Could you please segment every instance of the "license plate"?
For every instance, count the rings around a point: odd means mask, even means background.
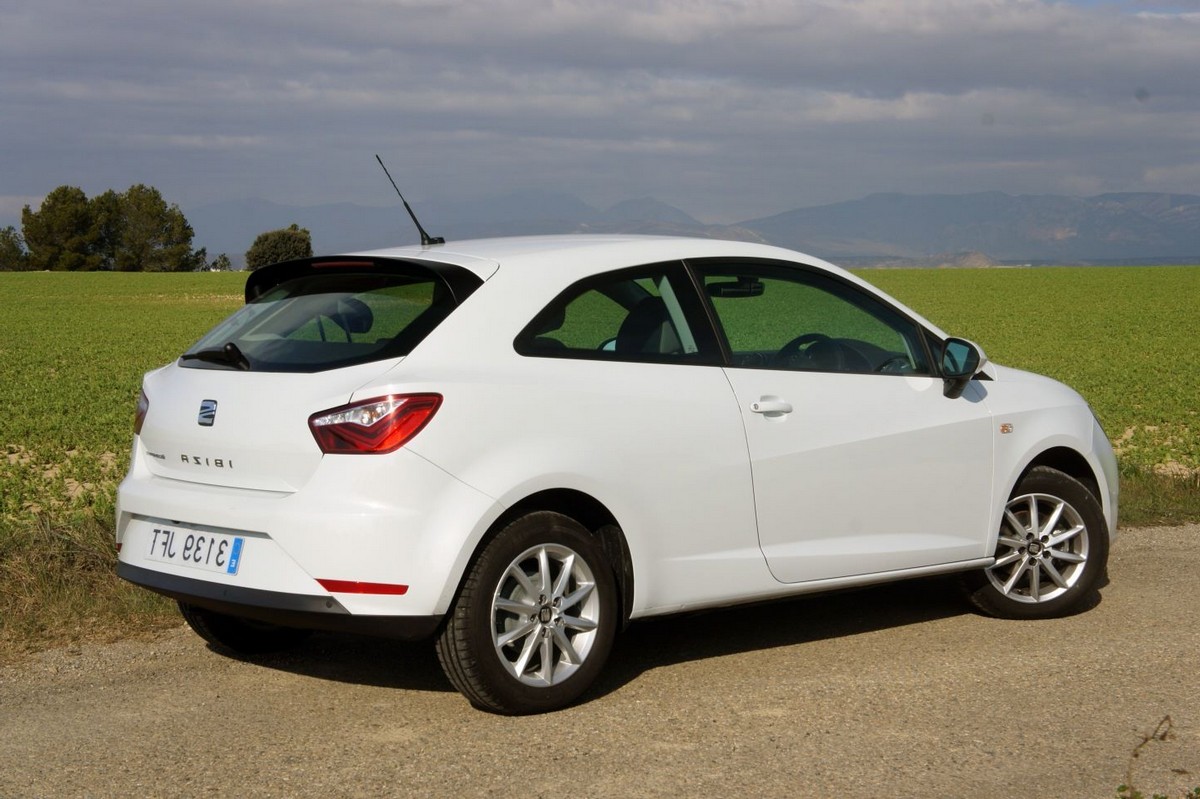
[[[245,537],[164,527],[155,527],[151,530],[148,557],[153,560],[196,568],[236,576],[241,562]]]

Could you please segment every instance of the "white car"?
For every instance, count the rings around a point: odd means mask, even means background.
[[[721,240],[558,235],[407,247],[277,264],[249,274],[244,305],[175,362],[145,375],[129,474],[119,487],[117,535],[120,577],[178,600],[187,623],[215,647],[246,653],[285,648],[314,628],[433,639],[448,678],[476,707],[511,714],[551,710],[575,701],[600,672],[618,629],[639,618],[958,571],[971,603],[988,614],[1024,618],[1057,616],[1083,609],[1101,584],[1117,519],[1117,468],[1109,443],[1084,400],[1060,382],[989,363],[976,345],[948,334],[855,276],[815,258],[767,246]]]

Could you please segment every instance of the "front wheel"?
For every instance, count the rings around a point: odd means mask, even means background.
[[[1063,616],[1079,610],[1093,595],[1105,570],[1108,553],[1107,526],[1099,502],[1079,481],[1059,471],[1046,467],[1035,467],[1021,480],[1005,508],[993,565],[985,570],[964,575],[964,586],[969,600],[984,613],[1003,618],[1025,619]]]
[[[617,625],[616,583],[613,571],[596,539],[576,521],[557,513],[538,512],[519,518],[507,526],[485,547],[471,567],[437,643],[438,657],[450,682],[478,708],[509,715],[543,712],[561,708],[576,699],[594,681],[609,653]]]

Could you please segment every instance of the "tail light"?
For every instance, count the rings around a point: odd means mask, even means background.
[[[430,420],[442,402],[442,395],[423,394],[389,395],[319,412],[309,417],[309,427],[322,452],[328,454],[382,454],[395,451],[416,435]]]
[[[149,400],[143,389],[139,394],[135,411],[134,426],[134,435],[140,435],[149,407]]]

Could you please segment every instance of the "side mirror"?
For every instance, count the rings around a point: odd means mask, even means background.
[[[970,380],[979,373],[987,362],[986,357],[978,346],[968,340],[957,338],[949,338],[944,343],[940,360],[940,367],[944,382],[944,396],[951,399],[956,399],[962,394]]]

